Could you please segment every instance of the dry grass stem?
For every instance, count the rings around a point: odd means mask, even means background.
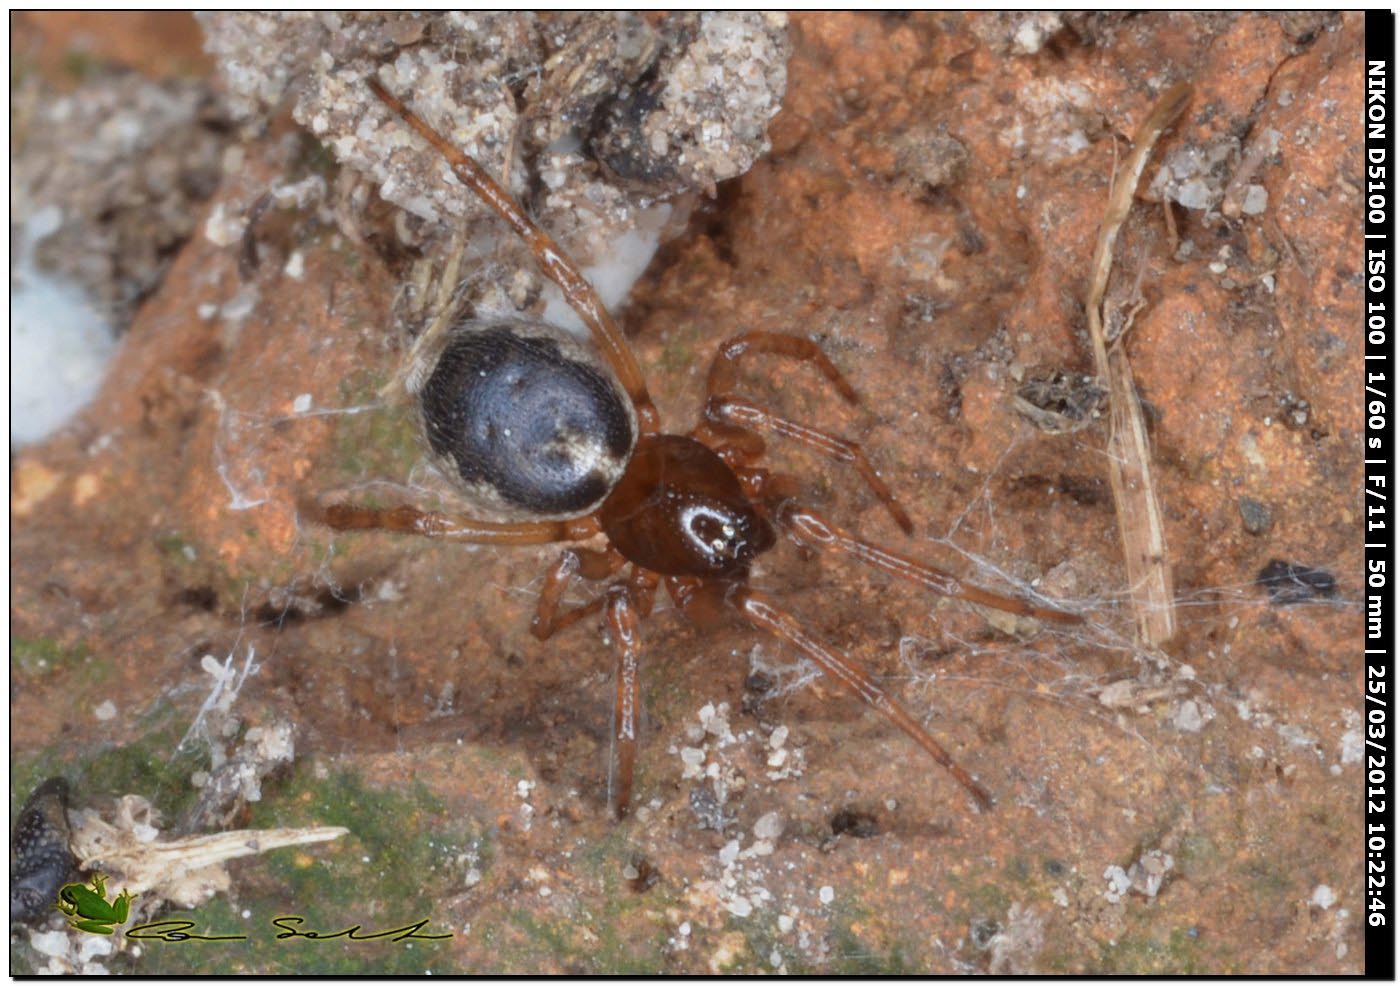
[[[1110,431],[1107,447],[1109,468],[1131,596],[1135,608],[1139,637],[1146,646],[1157,647],[1173,636],[1176,630],[1172,574],[1159,501],[1151,469],[1151,454],[1143,411],[1134,386],[1130,363],[1122,344],[1109,345],[1105,337],[1103,303],[1118,233],[1127,216],[1152,149],[1159,137],[1182,113],[1193,94],[1189,84],[1179,83],[1162,96],[1136,135],[1133,147],[1113,188],[1093,258],[1086,308],[1097,373],[1105,382],[1110,404]]]

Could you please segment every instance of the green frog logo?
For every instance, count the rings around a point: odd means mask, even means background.
[[[124,890],[115,900],[109,902],[106,898],[105,879],[101,874],[94,874],[91,879],[91,888],[83,884],[67,884],[61,888],[56,906],[59,911],[68,916],[70,926],[86,932],[104,935],[113,935],[115,926],[125,922],[128,918],[130,902],[135,896]]]

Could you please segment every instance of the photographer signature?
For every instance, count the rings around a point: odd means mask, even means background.
[[[386,939],[395,942],[410,940],[439,940],[453,937],[452,933],[435,934],[423,932],[430,919],[426,918],[416,922],[385,930],[366,933],[362,931],[362,925],[358,924],[330,933],[309,929],[301,930],[306,920],[303,916],[289,915],[274,918],[271,923],[279,930],[276,940],[295,938],[317,941],[329,941],[339,939],[351,941],[368,941]],[[167,919],[134,926],[124,933],[128,939],[155,940],[167,942],[247,940],[248,935],[207,935],[190,932],[196,922],[183,919]]]

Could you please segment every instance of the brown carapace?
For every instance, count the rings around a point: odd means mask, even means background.
[[[857,394],[819,347],[809,339],[764,331],[750,331],[722,343],[709,371],[705,406],[698,426],[686,435],[664,433],[635,357],[593,288],[545,231],[471,158],[450,143],[372,78],[367,83],[377,96],[446,159],[459,180],[497,213],[529,246],[543,272],[559,286],[590,332],[608,373],[599,378],[551,341],[560,331],[542,324],[510,320],[463,322],[446,350],[452,360],[480,358],[467,372],[435,372],[421,398],[434,448],[456,458],[462,476],[501,502],[541,518],[491,523],[404,506],[383,509],[340,504],[307,504],[308,517],[339,530],[385,530],[467,542],[522,545],[607,539],[605,548],[568,547],[547,573],[531,630],[541,640],[602,610],[616,653],[615,772],[611,804],[620,817],[630,802],[639,710],[640,620],[650,613],[657,589],[663,586],[681,610],[704,625],[728,610],[793,646],[831,678],[901,728],[987,809],[993,799],[908,712],[851,658],[817,638],[802,622],[748,582],[751,563],[783,534],[809,550],[840,553],[941,594],[1056,623],[1078,623],[1081,617],[968,586],[953,575],[854,536],[800,500],[798,484],[754,465],[764,452],[764,434],[786,438],[856,470],[906,535],[913,523],[856,443],[791,420],[735,394],[739,362],[748,355],[779,356],[805,362],[823,374],[844,400],[857,404]],[[575,577],[612,583],[590,603],[562,610],[561,599]],[[534,430],[528,448],[499,438],[512,419]],[[489,386],[500,375],[509,375],[510,386]],[[533,498],[530,477],[544,485]]]

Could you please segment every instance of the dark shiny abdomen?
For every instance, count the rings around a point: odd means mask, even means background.
[[[427,435],[434,452],[451,459],[468,487],[489,488],[504,504],[540,515],[578,513],[597,505],[624,471],[635,436],[634,414],[616,384],[599,369],[563,350],[559,342],[527,322],[505,322],[457,333],[444,350],[420,395]]]
[[[633,563],[660,574],[717,578],[743,578],[756,555],[771,548],[775,539],[771,527],[747,499],[733,470],[714,452],[694,439],[673,435],[646,436],[638,442],[626,472],[600,509],[599,517],[612,544]]]

